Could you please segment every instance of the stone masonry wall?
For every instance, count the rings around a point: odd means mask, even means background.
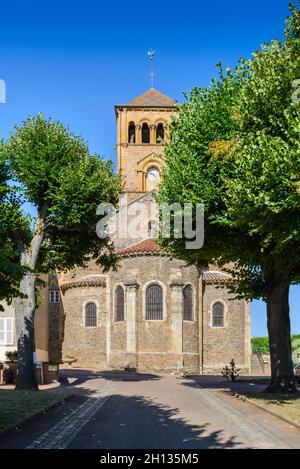
[[[136,292],[136,352],[130,354],[130,360],[134,354],[137,368],[141,371],[166,372],[181,371],[198,374],[200,369],[200,355],[202,340],[199,340],[198,303],[197,293],[198,285],[198,274],[195,267],[186,267],[183,261],[162,255],[132,255],[121,259],[119,270],[110,273],[106,291],[106,286],[83,286],[69,289],[63,294],[59,310],[57,304],[52,312],[52,323],[56,323],[57,316],[65,318],[62,356],[76,357],[76,361],[73,366],[87,366],[122,368],[128,365],[127,341],[128,337],[127,321],[114,322],[114,290],[117,284],[124,284],[133,278],[138,285]],[[227,288],[218,288],[214,285],[205,285],[203,297],[203,373],[219,373],[225,364],[234,358],[238,367],[248,372],[250,360],[250,313],[248,303],[240,300],[233,300]],[[179,330],[174,333],[174,300],[171,300],[173,283],[180,285],[178,296],[184,285],[191,284],[194,289],[194,312],[193,321],[182,321],[182,336]],[[154,321],[145,320],[145,291],[148,282],[159,282],[164,288],[165,313],[164,320]],[[213,302],[218,300],[224,302],[225,310],[225,328],[211,328],[211,309]],[[98,306],[98,319],[96,328],[85,328],[84,323],[84,305],[89,301],[95,301]],[[107,355],[106,338],[111,353]],[[181,310],[176,305],[176,314]],[[105,315],[108,307],[109,316]],[[81,271],[80,277],[85,273]]]
[[[72,288],[66,291],[62,298],[65,317],[65,328],[63,346],[63,358],[68,357],[75,357],[76,361],[73,366],[81,366],[86,367],[91,366],[106,367],[106,291],[105,287],[96,286],[94,287],[86,287]],[[95,302],[97,306],[97,327],[85,327],[85,304],[89,302]]]
[[[233,300],[233,295],[229,293],[228,288],[218,288],[213,285],[206,285],[204,289],[203,302],[203,369],[204,373],[213,373],[220,372],[224,365],[228,364],[233,357],[237,366],[245,372],[249,371],[250,361],[250,313],[248,304],[243,300]],[[224,303],[225,318],[224,328],[212,328],[212,304],[217,301]]]
[[[137,292],[137,364],[139,370],[156,371],[172,371],[183,365],[183,351],[190,352],[198,352],[198,322],[194,320],[184,326],[184,343],[179,344],[179,349],[174,351],[174,346],[173,333],[172,313],[170,300],[171,296],[170,284],[175,281],[181,281],[183,286],[188,283],[192,284],[196,292],[198,277],[195,267],[185,267],[182,261],[159,255],[146,255],[144,256],[135,256],[124,258],[120,267],[117,272],[111,274],[111,301],[113,301],[113,293],[116,284],[125,283],[129,278],[135,279],[139,286]],[[146,286],[152,282],[157,282],[161,284],[164,290],[165,312],[165,319],[155,321],[145,320],[145,294]],[[121,351],[119,331],[120,323],[112,326],[112,335],[111,339],[112,351]],[[111,366],[120,365],[122,361],[120,353],[116,354],[112,353]],[[194,367],[194,373],[199,370],[198,356],[194,361],[187,358],[188,367]],[[124,349],[123,358],[123,365],[126,366],[126,354]],[[195,294],[194,302],[198,301]]]

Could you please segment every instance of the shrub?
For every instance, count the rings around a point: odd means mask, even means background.
[[[269,353],[269,341],[268,337],[253,337],[251,340],[252,344],[256,346],[261,353]],[[292,336],[291,334],[292,349],[292,353],[296,352],[296,348],[299,348],[300,334],[293,334]]]
[[[268,337],[254,337],[251,339],[252,345],[253,345],[262,353],[269,353],[269,341]]]
[[[240,369],[236,368],[235,362],[233,358],[230,362],[229,366],[227,365],[223,367],[222,374],[226,378],[228,382],[229,378],[234,382],[237,376],[238,378]]]
[[[7,359],[7,360],[12,361],[16,361],[18,356],[18,354],[16,350],[14,351],[7,351],[5,354],[5,355]]]

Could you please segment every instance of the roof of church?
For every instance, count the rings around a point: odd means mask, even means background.
[[[136,98],[126,104],[126,106],[139,107],[177,107],[178,103],[174,99],[170,98],[164,94],[153,88],[151,88]]]
[[[232,277],[228,274],[224,272],[220,271],[213,270],[203,271],[202,274],[204,283],[208,284],[223,283],[229,283],[232,281]]]
[[[161,253],[161,249],[159,245],[152,239],[148,239],[146,240],[145,240],[130,246],[122,249],[117,253],[119,256],[123,256],[135,254],[150,254]]]
[[[125,256],[136,255],[155,254],[168,255],[168,254],[162,251],[161,248],[153,239],[149,238],[149,239],[139,242],[135,244],[122,249],[116,253],[121,257]],[[232,283],[233,279],[230,275],[224,272],[217,270],[206,270],[202,272],[202,279],[205,284],[225,284]]]
[[[63,293],[69,289],[78,287],[93,286],[105,286],[106,284],[106,277],[107,276],[103,275],[93,274],[95,275],[89,275],[75,279],[70,280],[60,286]]]

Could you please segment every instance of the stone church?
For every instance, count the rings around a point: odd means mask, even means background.
[[[74,367],[92,367],[97,369],[114,368],[118,369],[131,368],[147,372],[185,372],[194,374],[218,373],[233,357],[238,367],[244,372],[250,372],[250,304],[243,300],[234,299],[227,289],[231,279],[227,274],[213,267],[201,270],[163,252],[153,239],[151,228],[148,237],[136,240],[122,237],[120,232],[115,239],[115,247],[120,259],[118,269],[105,275],[93,261],[84,271],[79,269],[55,276],[49,276],[49,282],[43,293],[46,300],[36,313],[36,346],[38,359],[49,363],[52,367],[62,363],[67,363]],[[127,104],[115,106],[117,131],[117,170],[122,175],[123,187],[120,201],[132,206],[142,201],[148,206],[154,203],[153,194],[159,181],[164,158],[162,141],[167,138],[168,130],[172,117],[177,111],[177,102],[152,88]]]

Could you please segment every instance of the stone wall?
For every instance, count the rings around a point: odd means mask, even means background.
[[[136,281],[136,351],[135,364],[140,371],[174,371],[183,368],[184,352],[198,353],[198,324],[195,305],[195,314],[194,321],[182,323],[182,287],[188,283],[193,285],[194,291],[197,291],[198,274],[195,267],[185,267],[184,262],[170,257],[158,255],[140,255],[129,257],[123,258],[122,263],[117,272],[111,274],[110,286],[111,290],[111,308],[113,308],[113,298],[115,286],[121,283],[126,290],[126,284],[130,279]],[[164,319],[155,321],[145,320],[145,297],[146,287],[152,282],[158,282],[164,290]],[[128,358],[124,344],[120,338],[120,322],[112,325],[111,336],[112,352],[118,351],[119,353],[112,353],[110,366],[127,366]],[[189,357],[185,360],[189,369],[193,368],[193,372],[198,372],[199,368],[198,356],[193,358]],[[178,292],[172,293],[173,285],[178,285]],[[194,294],[194,304],[197,305],[197,298]],[[172,294],[176,296],[175,303],[172,299]],[[123,348],[123,361],[120,343]],[[180,318],[178,322],[177,316],[179,311]]]
[[[250,369],[250,316],[249,305],[241,300],[233,300],[227,288],[218,288],[214,285],[206,285],[203,290],[203,323],[198,321],[201,302],[198,297],[198,270],[192,266],[187,267],[183,261],[161,254],[148,255],[129,255],[122,258],[118,270],[110,273],[103,286],[78,286],[67,289],[62,295],[60,308],[56,305],[52,305],[53,310],[50,314],[50,322],[56,326],[58,341],[55,345],[55,335],[51,336],[50,348],[57,352],[57,361],[51,351],[50,363],[59,363],[59,337],[62,337],[62,357],[75,357],[74,366],[105,368],[105,367],[120,368],[132,366],[141,371],[166,372],[184,372],[198,374],[203,366],[203,373],[218,373],[233,358],[244,373]],[[164,319],[156,321],[145,320],[145,293],[147,285],[152,282],[158,282],[164,290]],[[194,312],[192,321],[182,321],[182,289],[187,284],[191,284],[194,291]],[[122,284],[125,291],[125,321],[114,321],[114,293],[116,286]],[[211,322],[211,309],[214,301],[223,301],[225,309],[225,328],[213,328]],[[85,304],[93,300],[97,305],[97,327],[93,328],[84,327],[84,312]],[[69,274],[69,280],[77,282],[85,275],[95,274],[96,270],[92,267],[76,276]],[[59,331],[64,317],[64,335]],[[203,326],[203,338],[200,336]]]
[[[62,351],[63,359],[67,357],[75,357],[76,361],[73,366],[80,366],[87,367],[91,366],[106,367],[106,291],[105,287],[96,286],[94,287],[83,287],[69,288],[62,297],[63,306],[65,317],[64,337]],[[85,305],[89,302],[95,302],[97,306],[97,327],[85,327]]]
[[[243,300],[233,300],[234,295],[230,294],[227,287],[218,288],[214,285],[206,285],[204,289],[203,300],[203,373],[219,373],[222,369],[224,365],[228,364],[233,357],[237,366],[244,372],[248,372],[250,368],[250,316],[249,305]],[[215,301],[220,301],[224,306],[224,327],[220,328],[212,327],[212,306]]]
[[[131,246],[145,240],[145,236],[151,236],[151,231],[149,226],[149,222],[158,224],[158,218],[157,205],[153,196],[153,193],[141,192],[125,192],[120,198],[120,207],[126,206],[126,217],[127,233],[124,229],[123,222],[124,224],[124,215],[119,218],[119,211],[116,221],[116,234],[114,238],[114,244],[116,251],[118,251],[126,247]],[[143,223],[140,222],[136,223],[136,217],[141,215],[141,206],[143,209]],[[134,229],[128,229],[132,225]]]

